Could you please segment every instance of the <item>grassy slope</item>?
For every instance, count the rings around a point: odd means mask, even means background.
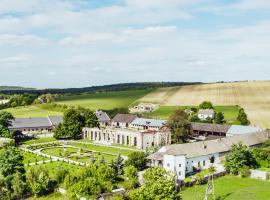
[[[36,106],[32,105],[33,106],[29,106],[13,108],[4,109],[3,111],[6,111],[12,113],[14,117],[24,118],[33,117],[38,117],[55,116],[59,116],[64,115],[60,112],[59,112],[44,110]]]
[[[195,107],[193,106],[161,106],[158,110],[154,111],[155,112],[145,114],[146,117],[149,117],[161,119],[168,119],[171,114],[177,109],[184,109],[192,107]],[[236,106],[215,106],[216,112],[220,112],[220,111],[224,113],[225,119],[228,124],[239,124],[236,119],[238,114],[239,108]]]
[[[121,107],[127,107],[129,106],[147,94],[153,91],[153,89],[144,89],[142,90],[132,90],[122,91],[110,92],[106,92],[91,94],[85,94],[70,96],[65,96],[59,99],[58,99],[57,103],[64,104],[71,106],[80,106],[93,109],[111,109]]]
[[[268,120],[270,117],[270,81],[256,81],[252,82],[225,83],[209,84],[205,84],[189,86],[176,87],[162,88],[155,91],[147,95],[139,101],[152,102],[167,106],[176,106],[195,105],[199,105],[203,101],[209,100],[215,105],[222,105],[226,106],[237,105],[244,107],[253,125],[257,125],[266,128],[270,128],[270,121]]]
[[[215,194],[217,200],[269,200],[270,198],[270,182],[257,180],[253,179],[245,179],[237,177],[231,176],[227,176],[214,180]],[[197,186],[190,188],[188,188],[183,191],[182,192],[183,196],[183,200],[196,200],[203,199],[205,193],[206,185],[202,185],[204,186]]]

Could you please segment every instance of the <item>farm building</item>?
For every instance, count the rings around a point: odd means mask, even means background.
[[[199,136],[201,136],[206,137],[204,138],[208,140],[211,139],[216,139],[222,137],[237,135],[242,134],[248,134],[260,131],[262,131],[262,129],[258,127],[251,126],[233,125],[228,125],[216,124],[204,123],[194,122],[190,124],[193,131],[194,136],[198,138],[203,138]]]
[[[106,112],[100,111],[96,111],[95,114],[98,119],[98,120],[100,124],[100,126],[107,126],[109,124],[111,119],[110,118]]]
[[[121,128],[128,128],[131,122],[133,122],[133,120],[137,118],[137,116],[132,114],[117,114],[111,121],[111,126]]]
[[[117,117],[115,121],[110,124],[112,125],[100,128],[86,128],[88,127],[83,128],[83,138],[87,138],[101,143],[110,144],[121,144],[125,145],[134,146],[140,149],[146,149],[150,147],[154,147],[158,146],[169,145],[171,142],[171,131],[164,126],[165,121],[161,120],[148,119],[140,118],[134,118],[134,115],[124,115],[122,114]],[[125,116],[129,118],[124,119]],[[130,121],[133,117],[133,121]]]
[[[9,128],[10,130],[15,131],[19,131],[23,133],[23,134],[36,133],[51,132],[55,126],[56,126],[63,121],[63,117],[61,116],[47,116],[49,117],[37,118],[17,118],[13,120],[12,119],[12,124]]]
[[[206,169],[213,165],[219,164],[223,160],[225,155],[231,150],[232,145],[241,142],[246,145],[252,147],[260,145],[266,141],[267,141],[269,137],[269,132],[259,132],[245,135],[245,134],[236,135],[231,137],[227,137],[214,140],[204,141],[191,143],[170,145],[171,146],[165,146],[161,148],[155,153],[147,157],[151,162],[151,166],[161,166],[165,169],[172,172],[176,173],[177,179],[180,180],[184,180],[187,174],[191,174],[198,170]]]
[[[141,103],[129,109],[131,113],[139,113],[148,112],[152,112],[157,109],[158,109],[159,106],[157,104],[147,103]]]
[[[216,112],[212,109],[200,109],[198,112],[198,118],[202,120],[206,120],[207,118],[214,119],[215,113]]]

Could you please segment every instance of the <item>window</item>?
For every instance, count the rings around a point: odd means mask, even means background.
[[[127,139],[126,137],[127,140],[126,142],[128,146],[129,144],[129,136],[127,136]]]
[[[181,176],[181,172],[177,173],[180,175],[178,176]]]
[[[167,167],[170,167],[170,163],[167,163]]]
[[[203,166],[205,166],[205,159],[203,162]]]
[[[134,137],[134,146],[137,146],[137,139],[138,138]]]
[[[120,135],[117,135],[117,143],[120,143]]]
[[[179,167],[181,167],[181,164],[179,164]]]
[[[122,144],[126,143],[125,142],[124,139],[124,135],[122,135]]]

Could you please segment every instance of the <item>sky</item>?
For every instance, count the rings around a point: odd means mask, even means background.
[[[204,82],[250,80],[265,80],[270,78],[270,0],[23,0],[0,0],[0,85],[10,85],[40,88],[52,88],[85,87],[97,85],[132,82],[159,81],[183,81],[187,82],[198,81]]]

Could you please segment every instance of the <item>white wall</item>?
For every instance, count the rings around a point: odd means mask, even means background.
[[[165,170],[170,171],[175,173],[177,177],[177,179],[184,180],[186,172],[185,173],[186,165],[186,157],[183,155],[176,156],[172,155],[164,155],[163,162],[163,166]]]

